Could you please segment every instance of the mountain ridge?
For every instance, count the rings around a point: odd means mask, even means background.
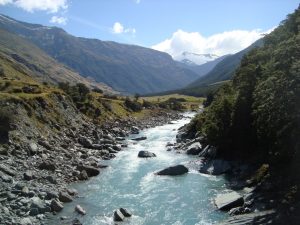
[[[4,29],[22,36],[32,42],[58,61],[66,65],[74,70],[84,77],[92,77],[95,81],[104,83],[123,93],[139,93],[141,94],[180,88],[195,80],[199,77],[196,73],[187,69],[178,67],[176,63],[171,56],[165,53],[139,46],[116,43],[116,42],[98,40],[72,36],[60,28],[54,27],[46,27],[39,25],[20,22],[8,17],[9,22],[2,18],[8,18],[1,14],[0,26]]]

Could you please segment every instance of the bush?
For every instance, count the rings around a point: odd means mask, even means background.
[[[127,108],[135,112],[141,111],[142,109],[142,104],[136,101],[134,101],[130,100],[128,97],[126,98],[124,103]]]
[[[1,108],[3,109],[0,109],[0,144],[7,143],[9,139],[9,136],[10,126],[13,121],[13,117],[11,113],[6,110],[4,109],[6,108]]]

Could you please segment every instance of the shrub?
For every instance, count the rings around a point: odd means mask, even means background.
[[[136,101],[134,101],[130,100],[128,97],[126,98],[124,103],[127,108],[135,112],[141,111],[142,109],[142,104]]]
[[[0,111],[0,143],[7,143],[9,139],[9,134],[11,123],[13,122],[13,118],[12,114],[5,109],[6,108],[1,108]]]

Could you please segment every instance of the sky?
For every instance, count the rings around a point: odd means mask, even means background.
[[[276,27],[281,21],[285,19],[287,14],[292,13],[299,5],[299,0],[0,0],[0,13],[7,15],[18,20],[50,26],[57,26],[76,36],[106,40],[129,44],[133,44],[151,48],[169,53],[175,58],[185,51],[201,54],[211,53],[210,54],[222,55],[235,53],[247,47],[255,41]]]

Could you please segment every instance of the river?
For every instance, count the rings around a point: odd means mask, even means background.
[[[198,171],[191,169],[188,174],[175,177],[160,176],[154,175],[154,172],[169,166],[180,164],[190,165],[192,161],[196,160],[196,157],[176,153],[173,151],[166,151],[166,145],[169,141],[174,143],[178,128],[190,121],[192,113],[186,113],[184,118],[169,124],[144,130],[138,135],[134,135],[128,138],[128,147],[119,153],[115,159],[103,162],[110,167],[101,170],[100,175],[86,182],[73,184],[72,187],[78,190],[83,197],[76,198],[72,203],[66,203],[63,211],[56,216],[56,218],[63,216],[71,218],[77,217],[84,225],[101,225],[114,224],[112,219],[113,211],[121,207],[128,209],[134,215],[124,222],[117,224],[144,225],[194,225],[211,224],[223,220],[227,215],[221,212],[217,211],[213,203],[214,197],[225,189],[224,180],[222,176],[217,177],[200,174]],[[147,150],[155,153],[157,157],[148,159],[142,158],[138,158],[137,155],[140,150]],[[74,208],[79,203],[88,213],[84,216],[80,216],[74,212]],[[131,137],[147,136],[146,140],[138,142],[130,141]],[[59,224],[64,222],[57,222],[53,219],[52,224]]]

